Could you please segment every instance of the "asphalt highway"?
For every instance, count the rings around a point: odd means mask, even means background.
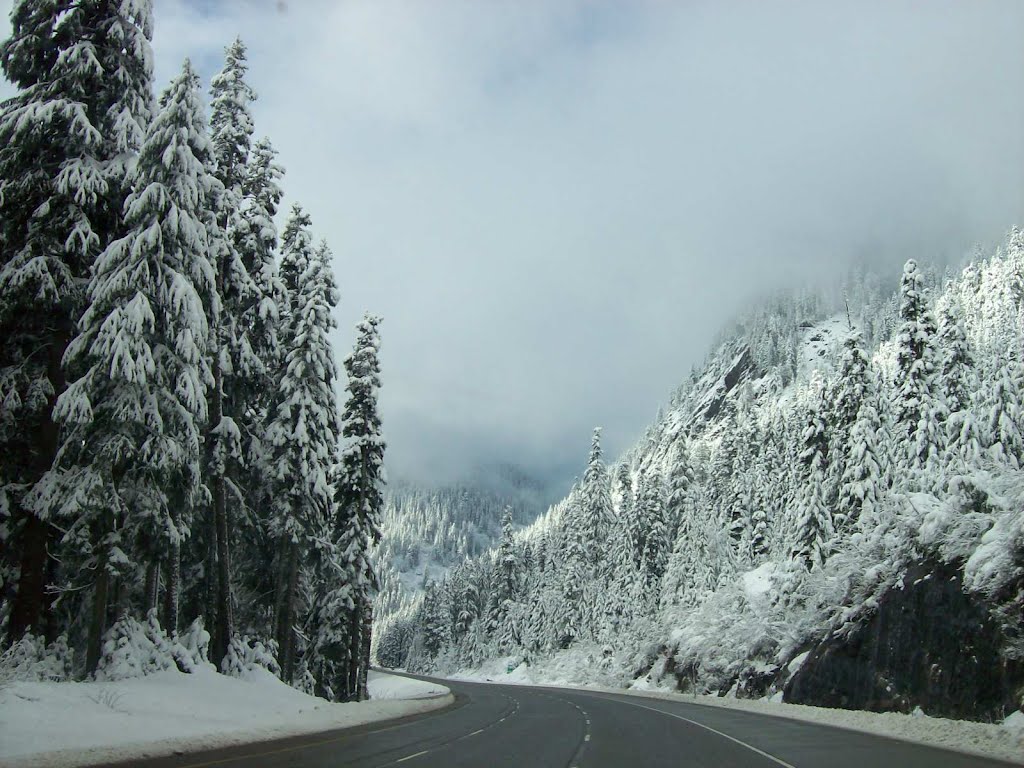
[[[442,681],[457,696],[454,704],[446,709],[400,720],[258,744],[131,763],[139,768],[204,768],[245,766],[255,768],[386,768],[454,768],[460,766],[486,768],[647,768],[999,768],[1010,764],[861,733],[777,717],[674,701],[567,689]]]

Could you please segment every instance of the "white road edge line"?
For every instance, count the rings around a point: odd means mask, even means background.
[[[427,754],[430,750],[424,750],[422,751],[402,758],[395,761],[395,764],[399,763]]]
[[[795,768],[797,767],[734,737],[703,724],[689,719],[676,714],[637,703],[625,701],[621,699],[613,699],[622,703],[642,708],[675,718],[707,730],[744,747],[774,762],[778,765],[784,768]]]

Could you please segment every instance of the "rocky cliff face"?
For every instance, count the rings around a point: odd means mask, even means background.
[[[927,715],[985,720],[1000,720],[1016,708],[1024,682],[1024,664],[1005,660],[1000,653],[1006,641],[990,616],[989,608],[979,598],[963,593],[960,570],[951,565],[926,561],[911,567],[900,585],[890,589],[879,601],[878,608],[870,618],[846,637],[830,636],[817,645],[785,687],[784,699],[788,702],[840,708],[909,712],[919,706]]]

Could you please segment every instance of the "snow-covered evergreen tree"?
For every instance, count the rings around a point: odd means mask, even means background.
[[[812,389],[807,407],[807,423],[803,436],[803,449],[800,456],[800,461],[803,467],[803,479],[795,511],[790,554],[792,559],[808,570],[820,567],[828,557],[834,530],[832,515],[826,504],[828,496],[828,455],[829,437],[824,418],[825,407],[822,388],[818,385]]]
[[[938,391],[937,374],[938,365],[936,343],[938,329],[929,305],[924,277],[915,260],[908,260],[905,266],[900,287],[900,326],[896,341],[896,394],[894,404],[894,418],[902,439],[906,435],[906,459],[899,464],[913,475],[913,482],[922,487],[927,487],[933,482],[945,441],[940,432],[940,424],[944,420],[943,407]]]
[[[52,475],[39,500],[69,526],[65,539],[83,559],[93,577],[94,607],[90,626],[87,667],[95,671],[106,622],[111,581],[120,578],[132,579],[134,569],[163,563],[167,572],[164,623],[171,632],[177,629],[178,551],[189,530],[191,508],[198,491],[200,435],[206,412],[208,317],[215,310],[214,269],[210,262],[209,203],[218,192],[206,169],[213,160],[196,76],[188,62],[161,98],[161,110],[148,129],[132,179],[133,189],[126,202],[126,235],[110,244],[97,260],[88,288],[89,304],[67,354],[76,377],[59,399],[54,414],[63,426],[63,440]]]
[[[583,542],[589,563],[595,567],[604,560],[603,545],[607,540],[613,519],[613,512],[610,477],[603,461],[600,439],[600,428],[594,428],[592,447],[587,468],[582,478],[580,506]]]
[[[277,261],[278,231],[274,220],[282,195],[279,183],[284,171],[276,162],[274,151],[268,140],[262,139],[253,146],[243,187],[244,197],[241,218],[235,222],[238,228],[235,240],[241,260],[255,287],[254,299],[242,309],[241,322],[252,356],[262,364],[249,369],[247,407],[238,416],[244,454],[245,471],[242,485],[248,513],[236,521],[241,555],[238,562],[239,582],[236,587],[244,591],[244,598],[238,601],[242,631],[254,632],[266,625],[271,609],[265,596],[273,594],[274,583],[271,570],[265,567],[273,552],[270,531],[272,519],[272,487],[268,480],[269,453],[265,435],[276,379],[282,363],[284,348],[279,334],[283,332],[282,321],[287,315],[286,289],[279,275]]]
[[[211,340],[211,365],[214,380],[210,392],[210,423],[205,442],[207,447],[206,480],[211,499],[209,521],[214,547],[215,562],[209,572],[212,577],[209,591],[216,596],[211,651],[212,661],[218,666],[227,654],[234,629],[231,554],[229,516],[239,520],[246,501],[244,474],[246,456],[251,455],[251,429],[242,430],[263,380],[263,361],[256,356],[247,336],[245,311],[261,299],[242,260],[238,245],[243,233],[240,224],[252,127],[248,104],[255,95],[243,79],[247,68],[244,44],[238,39],[226,49],[226,66],[211,80],[211,133],[215,164],[211,170],[221,184],[221,194],[213,201],[216,228],[215,257],[221,312],[211,320],[215,331]]]
[[[0,66],[19,91],[0,107],[0,406],[0,508],[11,510],[11,535],[4,547],[8,553],[21,552],[17,590],[7,631],[12,641],[28,630],[43,631],[53,594],[48,583],[55,568],[56,530],[25,505],[23,497],[52,465],[60,441],[51,410],[68,381],[62,358],[88,302],[85,289],[95,259],[123,230],[121,214],[130,183],[127,177],[153,112],[150,0],[121,0],[99,3],[16,1],[11,11],[12,33],[0,49]]]
[[[274,504],[273,528],[280,542],[275,602],[275,630],[284,680],[290,681],[295,673],[298,584],[304,553],[313,551],[312,542],[335,518],[332,471],[337,461],[339,423],[334,389],[337,373],[329,335],[336,326],[332,311],[339,301],[326,245],[314,252],[306,248],[310,240],[305,230],[309,218],[303,218],[301,224],[290,221],[293,233],[298,226],[304,233],[283,253],[282,268],[289,271],[286,339],[288,348],[277,385],[266,437],[270,453]]]
[[[346,638],[348,643],[346,696],[358,700],[366,699],[372,623],[372,606],[378,583],[369,555],[369,546],[380,539],[380,521],[386,477],[383,462],[385,448],[378,406],[378,393],[381,385],[379,356],[380,350],[379,317],[367,314],[357,327],[357,338],[352,352],[343,363],[349,381],[346,389],[349,394],[343,413],[343,436],[348,441],[342,453],[336,500],[341,530],[339,547],[355,602]]]

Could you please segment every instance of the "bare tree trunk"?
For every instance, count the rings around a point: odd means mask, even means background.
[[[287,579],[289,552],[289,541],[287,536],[282,536],[278,543],[278,552],[275,577],[275,589],[273,611],[273,629],[278,651],[278,662],[280,666],[283,660],[282,653],[284,642],[284,605],[286,597],[288,578]]]
[[[145,593],[145,601],[144,606],[147,617],[153,609],[158,607],[159,580],[160,566],[159,561],[154,558],[149,563],[146,570]]]
[[[89,675],[96,673],[101,656],[103,636],[106,629],[106,619],[108,599],[109,575],[107,568],[107,553],[105,549],[100,555],[97,565],[94,600],[87,642],[86,670]]]
[[[372,602],[364,596],[361,623],[361,637],[359,673],[357,699],[361,701],[368,699],[368,674],[370,663],[370,654],[372,634],[373,610]]]
[[[167,633],[172,636],[177,632],[178,626],[180,578],[180,543],[176,535],[171,538],[166,567],[167,576],[164,597],[164,628]]]
[[[39,635],[48,636],[54,623],[52,613],[53,596],[47,590],[49,576],[55,575],[47,549],[55,538],[54,527],[42,520],[32,511],[18,504],[14,510],[25,517],[19,567],[18,585],[8,622],[8,641],[17,641],[27,630]],[[51,469],[59,447],[60,432],[51,415],[58,396],[67,388],[62,359],[74,330],[74,319],[62,314],[56,321],[47,350],[47,377],[52,385],[53,393],[48,402],[46,412],[40,415],[40,421],[24,425],[33,435],[34,458],[31,462],[30,476],[23,479],[29,484],[34,483]]]
[[[211,491],[213,507],[216,554],[216,574],[217,578],[214,633],[211,654],[213,663],[219,668],[222,661],[227,654],[233,630],[232,592],[230,582],[230,552],[224,453],[223,436],[219,433],[210,436],[213,441]],[[223,370],[218,353],[214,365],[214,386],[210,406],[210,424],[216,428],[223,424]]]
[[[215,564],[216,560],[216,525],[212,511],[204,522],[208,527],[205,545],[207,550],[203,573],[203,585],[205,596],[202,607],[202,611],[205,625],[212,632],[216,632],[216,607],[218,600],[216,570]]]
[[[291,683],[294,675],[295,648],[294,615],[294,604],[299,572],[298,563],[298,545],[286,538],[281,586],[278,599],[277,637],[282,678],[286,682]]]
[[[26,509],[23,513],[25,522],[22,534],[22,552],[19,577],[9,619],[8,634],[8,644],[19,640],[27,631],[42,635],[45,625],[45,617],[49,603],[46,593],[47,546],[50,535],[50,525]]]
[[[344,701],[350,701],[357,700],[359,681],[359,665],[361,652],[360,629],[361,598],[357,598],[349,622],[349,632],[346,665]]]

